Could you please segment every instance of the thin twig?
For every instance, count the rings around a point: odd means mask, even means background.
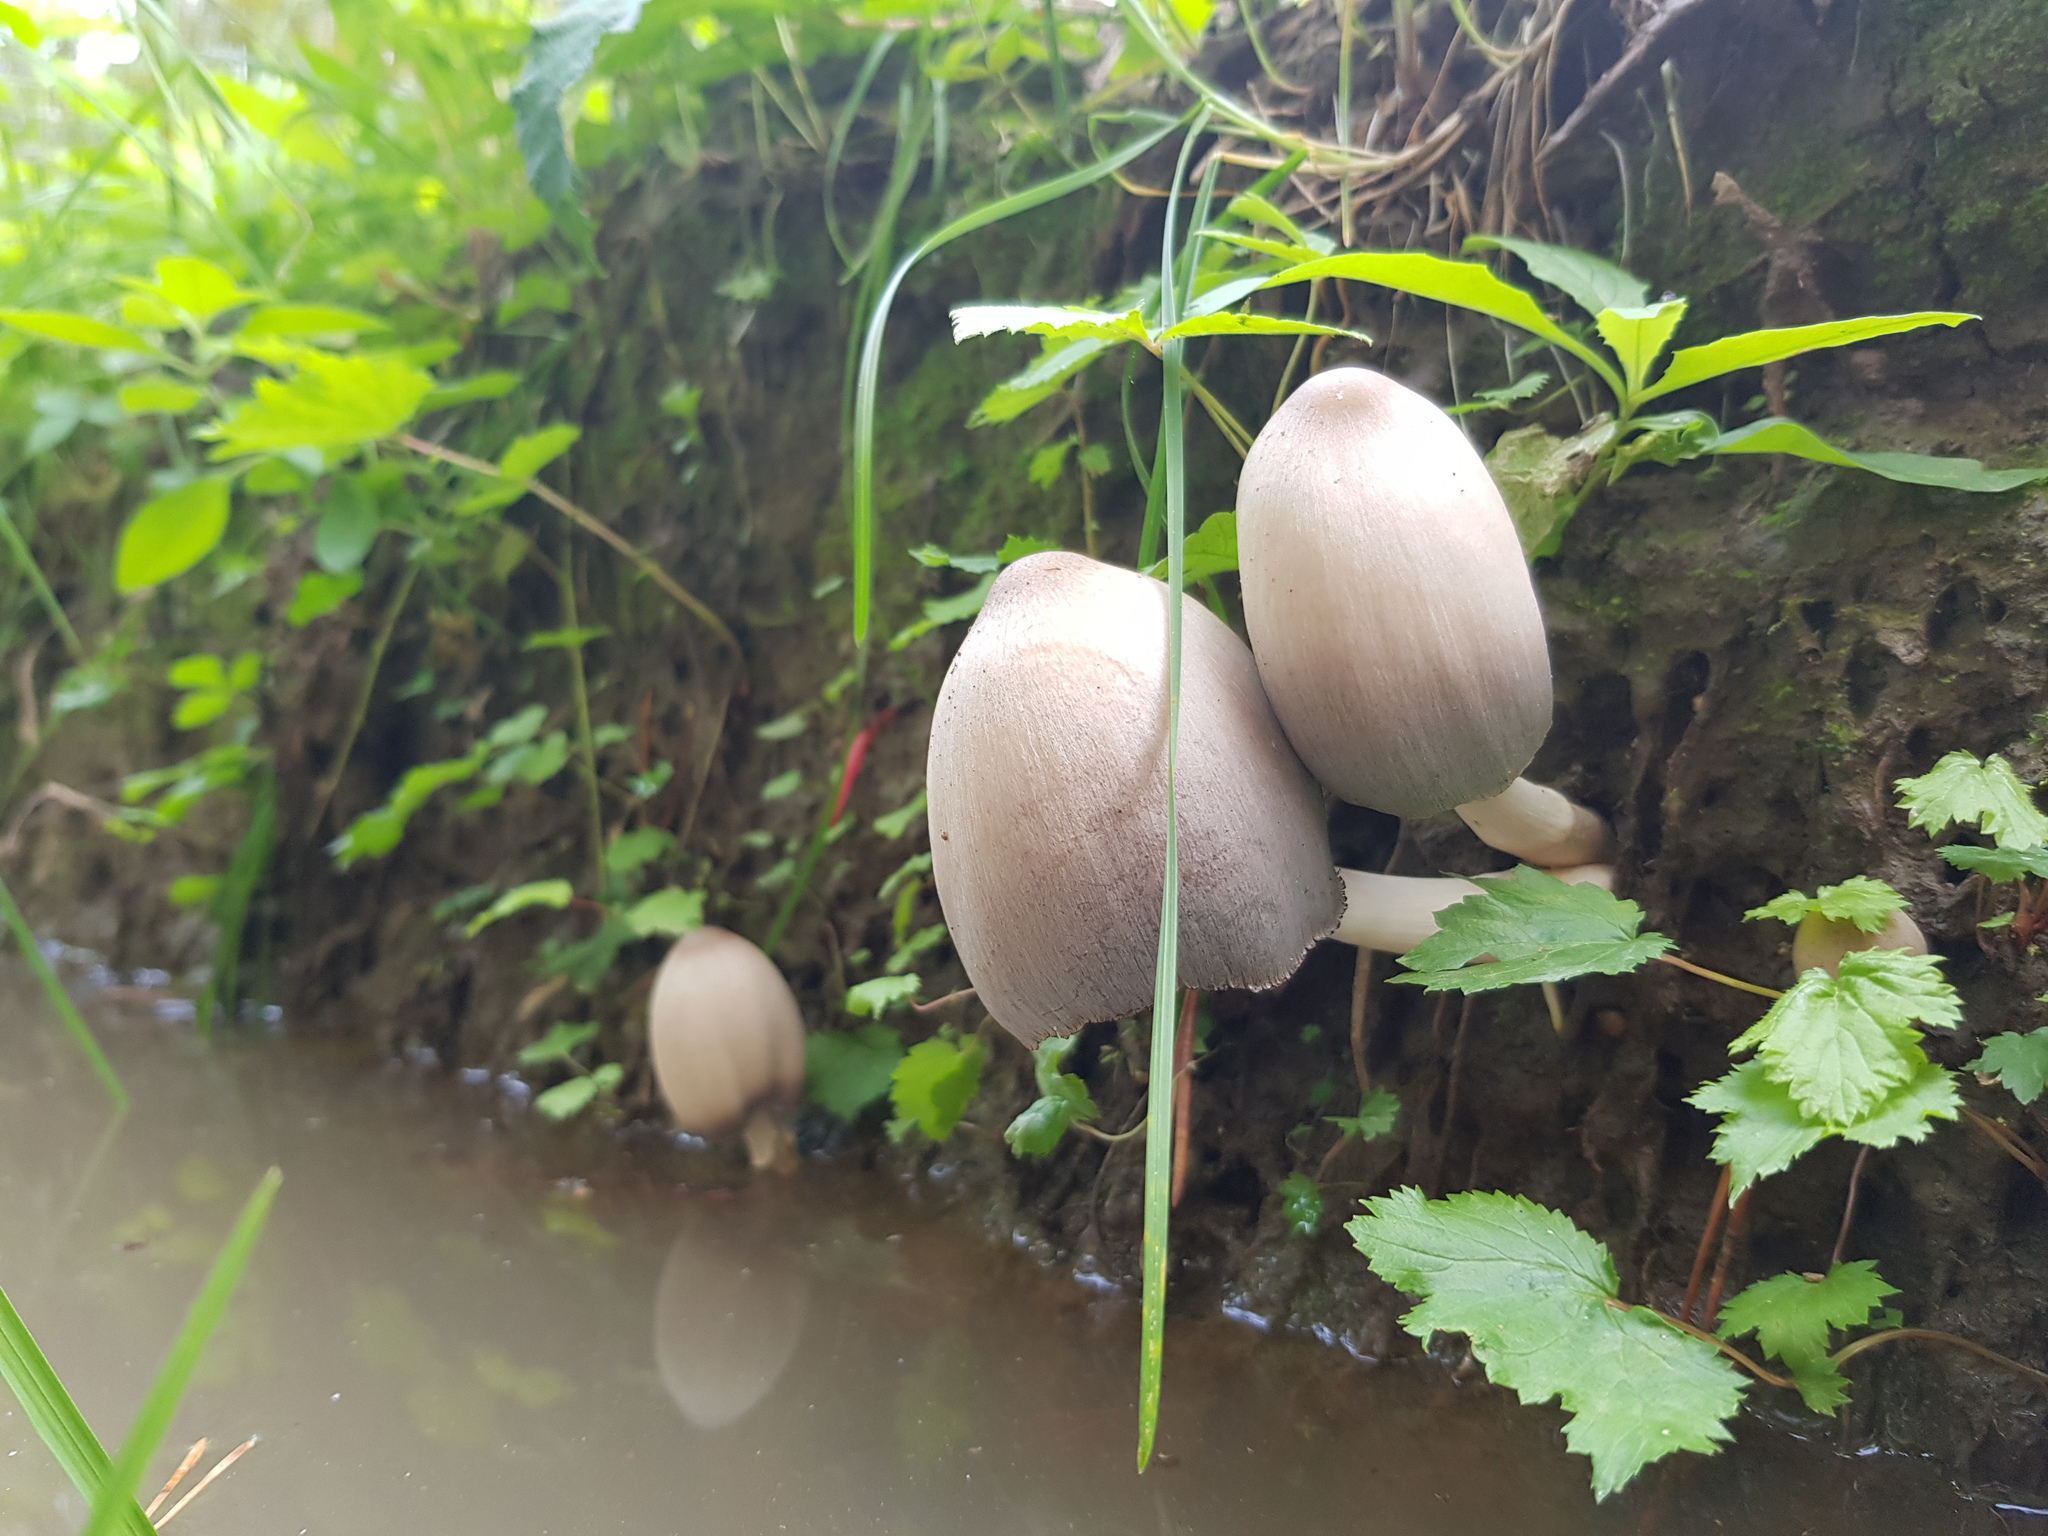
[[[209,1443],[207,1437],[201,1437],[191,1447],[169,1479],[144,1512],[146,1518],[153,1521],[157,1511],[177,1488],[186,1476],[202,1457]]]
[[[922,1004],[913,1005],[910,1012],[922,1016],[929,1016],[956,1002],[975,997],[977,991],[972,987],[967,987]]]
[[[2004,1152],[2018,1162],[2044,1184],[2048,1186],[2048,1164],[2003,1126],[1965,1105],[1962,1112],[1966,1120],[1986,1136]]]
[[[162,1529],[215,1480],[258,1443],[258,1437],[252,1436],[227,1454],[209,1470],[199,1483],[195,1486],[156,1523],[158,1531]]]
[[[1709,1258],[1727,1213],[1732,1175],[1732,1165],[1724,1165],[1721,1170],[1707,1221],[1697,1249],[1684,1300],[1682,1315],[1688,1321],[1694,1319],[1702,1285],[1705,1281]]]
[[[1079,1133],[1100,1142],[1112,1145],[1121,1143],[1135,1137],[1144,1131],[1147,1122],[1142,1119],[1137,1125],[1122,1133],[1107,1133],[1092,1125],[1077,1121],[1070,1122],[1070,1128]]]
[[[1752,1183],[1732,1204],[1721,1247],[1707,1295],[1703,1322],[1708,1328],[1713,1326],[1727,1284],[1734,1270],[1739,1253],[1746,1248],[1750,1220],[1752,1200],[1756,1186]]]
[[[739,642],[716,613],[677,583],[657,564],[608,526],[537,479],[520,481],[524,488],[577,525],[612,547],[674,600],[700,620],[736,655],[740,653]],[[482,475],[502,479],[494,465],[410,434],[397,434],[396,442],[416,453]]]
[[[1756,995],[1777,999],[1784,997],[1784,992],[1740,980],[1695,964],[1673,955],[1666,954],[1655,957],[1662,962],[1729,987]]]
[[[1871,1150],[1867,1144],[1859,1149],[1849,1181],[1842,1219],[1830,1261],[1830,1269],[1843,1263],[1856,1212],[1862,1178]]]
[[[1939,1330],[1919,1328],[1901,1328],[1879,1332],[1854,1341],[1835,1353],[1831,1358],[1838,1367],[1871,1348],[1889,1342],[1915,1340],[1948,1344],[2010,1369],[2044,1385],[2048,1385],[2048,1374],[2010,1358],[1966,1338]]]
[[[388,607],[373,645],[362,684],[332,767],[316,787],[313,805],[307,822],[305,835],[308,840],[315,838],[339,784],[365,720],[385,653],[420,569],[418,564],[409,562],[392,601]]]

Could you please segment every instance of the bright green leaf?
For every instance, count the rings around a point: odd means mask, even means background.
[[[1722,1117],[1714,1139],[1713,1159],[1731,1168],[1731,1193],[1739,1194],[1757,1180],[1781,1171],[1832,1133],[1876,1149],[1925,1139],[1933,1119],[1955,1120],[1960,1106],[1951,1073],[1921,1057],[1910,1080],[1874,1107],[1866,1116],[1841,1127],[1831,1127],[1803,1112],[1786,1085],[1772,1080],[1760,1060],[1743,1063],[1724,1077],[1697,1090],[1688,1101],[1702,1110]]]
[[[331,576],[359,571],[383,525],[376,501],[347,477],[337,477],[315,531],[313,552],[316,563]]]
[[[1972,824],[1995,840],[1999,848],[2028,849],[2048,845],[2048,820],[2033,802],[2031,787],[2021,781],[2004,758],[1994,754],[1982,761],[1964,750],[1948,752],[1926,775],[1898,780],[1895,789],[1911,825],[1934,836],[1952,823]]]
[[[1437,913],[1439,931],[1399,960],[1412,974],[1393,976],[1395,982],[1419,985],[1430,991],[1482,992],[1519,984],[1563,980],[1586,974],[1621,975],[1653,960],[1672,946],[1663,934],[1639,934],[1644,915],[1640,907],[1589,884],[1569,884],[1534,868],[1519,866],[1505,877],[1483,881],[1483,891]],[[1497,963],[1471,964],[1487,955]]]
[[[1835,1264],[1825,1276],[1784,1273],[1753,1284],[1727,1302],[1720,1315],[1719,1337],[1732,1340],[1755,1332],[1760,1350],[1790,1365],[1802,1396],[1811,1410],[1831,1415],[1848,1397],[1847,1383],[1827,1354],[1832,1330],[1864,1326],[1886,1297],[1898,1292],[1877,1274],[1874,1260]]]
[[[226,530],[230,507],[230,481],[217,476],[191,481],[144,504],[124,526],[116,547],[115,588],[125,594],[156,586],[189,570],[217,547]]]
[[[921,987],[921,979],[914,975],[896,975],[876,978],[850,987],[844,997],[844,1008],[851,1015],[881,1017],[899,1005],[906,1006],[916,998]]]
[[[895,1029],[880,1023],[870,1023],[852,1031],[817,1031],[806,1036],[806,1093],[809,1098],[843,1120],[852,1122],[865,1107],[888,1094],[894,1072],[905,1051]]]
[[[1321,1225],[1325,1208],[1321,1187],[1307,1173],[1296,1171],[1282,1181],[1275,1191],[1280,1200],[1283,1219],[1289,1230],[1300,1239],[1312,1239]]]
[[[345,450],[389,436],[404,427],[433,385],[431,377],[419,368],[386,357],[353,355],[334,357],[307,355],[289,381],[257,379],[251,398],[238,403],[207,432],[219,441],[214,458],[300,447]]]
[[[1037,449],[1031,456],[1027,464],[1026,477],[1030,483],[1041,488],[1051,488],[1058,480],[1068,455],[1076,442],[1069,436]]]
[[[1208,336],[1262,336],[1287,335],[1339,336],[1369,345],[1373,339],[1364,332],[1291,318],[1233,312],[1196,316],[1177,323],[1160,333],[1159,341]]]
[[[807,715],[803,709],[798,709],[757,727],[754,733],[757,739],[774,742],[793,739],[807,728]]]
[[[1994,1036],[1986,1041],[1982,1052],[1968,1069],[1983,1076],[1995,1076],[2023,1104],[2030,1104],[2048,1090],[2048,1027],[2025,1033],[2007,1033]]]
[[[695,931],[703,926],[704,918],[705,891],[668,887],[643,897],[624,913],[624,921],[634,934],[643,937],[657,935],[673,938]]]
[[[150,342],[135,333],[86,316],[60,311],[38,310],[0,310],[0,322],[35,337],[76,345],[127,352],[148,353],[154,350]]]
[[[1895,482],[1975,493],[2001,493],[2048,478],[2048,468],[1988,469],[1975,459],[1941,457],[1894,452],[1855,452],[1830,444],[1799,423],[1773,417],[1703,441],[1699,451],[1710,454],[1786,454],[1818,462],[1857,468]]]
[[[1065,341],[1092,339],[1111,343],[1127,340],[1149,345],[1150,339],[1140,311],[1135,308],[1122,314],[1073,306],[1039,306],[996,303],[959,306],[951,312],[954,343],[1001,333],[1030,333]]]
[[[154,290],[167,302],[186,312],[202,328],[223,311],[258,297],[255,292],[242,289],[228,272],[211,262],[190,256],[175,255],[162,258],[156,263]]]
[[[603,863],[607,873],[627,875],[664,856],[674,848],[676,840],[672,834],[660,828],[642,827],[619,835],[605,851]]]
[[[763,802],[771,802],[791,796],[800,788],[803,776],[801,769],[791,769],[770,779],[762,788],[760,797]]]
[[[1016,1116],[1005,1129],[1004,1138],[1014,1156],[1046,1157],[1057,1148],[1071,1122],[1070,1103],[1064,1097],[1045,1095],[1035,1100]]]
[[[606,626],[583,626],[534,632],[525,638],[520,649],[528,652],[553,649],[578,650],[611,632]]]
[[[1729,336],[1678,352],[1661,378],[1640,397],[1646,401],[1745,368],[1756,367],[1816,350],[1835,348],[1936,325],[1952,327],[1979,317],[1961,312],[1919,312],[1909,314],[1859,317],[1788,328],[1760,330]]]
[[[581,437],[581,428],[572,425],[558,424],[518,438],[507,448],[499,463],[498,472],[501,479],[517,482],[530,481],[539,470],[567,451]]]
[[[927,806],[926,794],[922,789],[911,801],[896,811],[876,818],[873,824],[874,830],[886,839],[893,840],[902,836],[916,819],[924,814]]]
[[[1880,932],[1892,916],[1907,909],[1903,897],[1887,883],[1859,874],[1837,885],[1820,887],[1813,898],[1795,889],[1745,913],[1745,922],[1771,918],[1795,927],[1811,914],[1831,921],[1849,923],[1866,934]]]
[[[259,308],[248,317],[237,333],[239,339],[270,337],[292,338],[310,336],[385,332],[390,329],[388,323],[376,317],[350,309],[326,305],[279,304]]]
[[[593,1075],[575,1076],[540,1093],[533,1099],[533,1108],[547,1118],[558,1121],[570,1118],[586,1109],[597,1097],[598,1085]]]
[[[1369,1141],[1394,1133],[1400,1106],[1399,1096],[1387,1090],[1381,1089],[1373,1091],[1365,1097],[1356,1115],[1347,1117],[1329,1116],[1323,1117],[1342,1132],[1363,1141]]]
[[[1981,874],[1989,881],[1996,883],[2015,883],[2027,878],[2048,879],[2048,847],[2014,848],[1985,848],[1958,845],[1940,848],[1939,853],[1952,866]]]
[[[485,928],[510,915],[535,907],[543,907],[557,910],[567,907],[573,896],[572,887],[566,879],[551,879],[526,883],[508,890],[467,924],[464,932],[472,938]]]
[[[167,890],[167,898],[173,906],[183,909],[204,908],[213,901],[222,884],[219,876],[187,875],[173,879]]]
[[[1588,252],[1515,237],[1491,235],[1470,235],[1463,244],[1464,251],[1503,249],[1519,257],[1531,275],[1567,294],[1588,315],[1596,316],[1603,311],[1626,311],[1651,305],[1648,285],[1620,267]]]
[[[898,1118],[912,1122],[932,1141],[943,1141],[953,1132],[979,1089],[985,1053],[980,1041],[972,1036],[956,1041],[943,1035],[923,1041],[909,1049],[895,1067],[891,1082],[891,1104]]]
[[[423,397],[419,409],[424,414],[468,403],[502,398],[519,385],[523,375],[513,371],[497,370],[437,384]]]
[[[1368,1213],[1347,1224],[1352,1238],[1382,1280],[1425,1299],[1402,1320],[1407,1331],[1426,1342],[1436,1331],[1463,1333],[1491,1379],[1532,1405],[1559,1398],[1570,1418],[1565,1431],[1568,1447],[1592,1459],[1595,1497],[1605,1500],[1645,1465],[1679,1449],[1708,1453],[1730,1436],[1725,1424],[1739,1406],[1745,1381],[1712,1345],[1678,1332],[1644,1308],[1619,1305],[1617,1276],[1609,1252],[1561,1215],[1522,1198],[1496,1193],[1464,1193],[1432,1202],[1412,1187],[1368,1201]]]
[[[1063,343],[1048,340],[1045,355],[992,390],[970,416],[968,426],[977,427],[1011,421],[1061,390],[1064,385],[1115,343],[1102,337],[1087,337]]]
[[[1621,363],[1624,377],[1632,391],[1639,389],[1686,313],[1686,300],[1678,299],[1655,305],[1602,309],[1595,317],[1596,326],[1602,338]]]
[[[571,1023],[564,1021],[553,1024],[545,1035],[522,1048],[514,1058],[518,1065],[529,1068],[559,1062],[571,1062],[575,1051],[597,1037],[601,1026],[594,1022]]]
[[[43,34],[34,19],[24,10],[4,0],[0,0],[0,26],[4,26],[24,47],[33,50],[40,46]]]
[[[160,413],[178,414],[190,410],[204,399],[204,392],[197,387],[164,378],[147,378],[121,387],[117,396],[121,408],[132,414]]]
[[[302,574],[286,615],[288,623],[295,628],[301,628],[332,612],[363,589],[363,578],[359,571],[334,574],[316,571]]]

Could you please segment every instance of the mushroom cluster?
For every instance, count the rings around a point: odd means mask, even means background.
[[[805,1053],[801,1013],[786,980],[766,954],[746,939],[721,927],[702,927],[677,939],[657,972],[649,1001],[649,1037],[656,1082],[679,1129],[706,1138],[742,1133],[756,1168],[787,1165],[795,1151],[790,1121],[803,1093]]]
[[[1403,953],[1436,930],[1436,913],[1481,889],[1467,880],[1388,877],[1334,868],[1321,786],[1354,803],[1406,817],[1456,810],[1485,842],[1572,880],[1609,881],[1607,825],[1553,790],[1519,779],[1550,726],[1551,682],[1544,627],[1513,523],[1483,464],[1455,424],[1420,396],[1369,370],[1342,368],[1313,377],[1276,413],[1251,448],[1238,489],[1239,562],[1249,648],[1197,601],[1184,598],[1180,730],[1173,799],[1179,810],[1179,984],[1200,989],[1277,987],[1321,937]],[[1166,850],[1168,679],[1166,587],[1150,578],[1065,552],[1021,559],[1000,574],[946,675],[933,716],[927,771],[934,878],[958,954],[989,1014],[1027,1044],[1138,1011],[1150,1001]]]

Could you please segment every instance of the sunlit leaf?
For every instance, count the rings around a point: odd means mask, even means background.
[[[1955,1120],[1961,1106],[1951,1073],[1921,1056],[1910,1080],[1876,1105],[1865,1117],[1835,1128],[1805,1113],[1784,1083],[1772,1080],[1762,1062],[1753,1060],[1695,1091],[1687,1101],[1705,1112],[1721,1116],[1712,1151],[1713,1160],[1730,1167],[1732,1193],[1739,1194],[1759,1179],[1783,1170],[1831,1134],[1877,1149],[1925,1139],[1933,1119]]]
[[[258,308],[244,321],[237,334],[242,339],[266,337],[296,337],[384,332],[390,329],[388,322],[363,312],[336,306],[301,304],[276,304]]]
[[[225,310],[259,297],[255,291],[242,289],[229,273],[212,262],[186,255],[161,257],[156,264],[154,288],[164,300],[182,310],[203,327]]]
[[[2027,878],[2048,879],[2048,847],[2009,848],[1954,845],[1938,849],[1943,858],[1954,867],[1980,874],[1993,883],[2015,883]]]
[[[850,987],[844,997],[845,1011],[855,1016],[881,1017],[898,1006],[907,1006],[918,996],[922,980],[916,975],[895,975],[876,978]]]
[[[537,907],[559,910],[566,907],[573,897],[572,887],[566,879],[550,879],[526,883],[506,891],[466,925],[465,932],[470,938],[500,920],[515,913]]]
[[[1705,441],[1700,451],[1711,454],[1786,454],[1814,461],[1860,469],[1895,482],[1976,493],[2003,492],[2048,478],[2048,467],[1990,470],[1974,459],[1938,457],[1898,452],[1855,452],[1830,444],[1797,422],[1772,417]]]
[[[1758,330],[1725,337],[1677,352],[1663,375],[1639,397],[1648,400],[1739,370],[1794,357],[1810,351],[1840,347],[1932,326],[1952,327],[1980,317],[1960,312],[1918,312],[1898,315],[1865,316],[1788,328]]]
[[[1911,825],[1934,836],[1952,823],[1970,824],[1992,837],[2000,848],[2027,849],[2048,845],[2048,820],[2032,799],[2032,788],[2019,779],[2005,759],[1995,753],[1983,760],[1959,749],[1942,757],[1926,775],[1898,780],[1895,790]]]
[[[295,628],[301,628],[331,613],[363,589],[363,578],[359,571],[336,573],[312,571],[301,576],[286,614],[287,622]]]
[[[1437,913],[1438,932],[1399,959],[1409,972],[1390,979],[1436,991],[1475,992],[1591,974],[1619,975],[1636,969],[1670,949],[1670,940],[1659,933],[1641,934],[1642,908],[1589,884],[1571,884],[1523,865],[1502,878],[1485,880],[1482,891]],[[1489,955],[1494,963],[1473,964]]]
[[[423,414],[468,403],[502,398],[518,386],[523,376],[513,371],[499,370],[485,372],[465,378],[437,384],[423,397],[419,410]]]
[[[1892,916],[1906,909],[1904,898],[1887,883],[1860,874],[1835,885],[1820,887],[1812,898],[1799,891],[1790,891],[1745,914],[1745,921],[1773,919],[1795,927],[1811,914],[1831,921],[1849,923],[1864,933],[1880,932]]]
[[[1188,582],[1203,580],[1238,568],[1238,548],[1235,515],[1229,511],[1210,514],[1197,530],[1186,535],[1184,546],[1184,580]],[[1162,559],[1148,569],[1147,574],[1157,579],[1166,579],[1167,562]]]
[[[434,384],[429,374],[409,364],[374,355],[324,356],[305,356],[290,380],[257,379],[251,397],[235,405],[206,433],[217,440],[214,458],[300,447],[345,450],[391,435],[405,425]]]
[[[514,1059],[521,1067],[533,1067],[571,1060],[575,1051],[595,1038],[600,1031],[600,1025],[593,1022],[556,1022],[544,1036],[522,1048]]]
[[[1375,1272],[1391,1285],[1425,1299],[1402,1319],[1405,1330],[1425,1342],[1438,1331],[1464,1334],[1490,1378],[1532,1406],[1558,1398],[1569,1416],[1565,1432],[1569,1448],[1592,1459],[1595,1497],[1605,1500],[1649,1463],[1680,1449],[1709,1453],[1730,1436],[1726,1423],[1739,1406],[1745,1381],[1712,1345],[1680,1333],[1643,1308],[1621,1306],[1615,1266],[1607,1250],[1561,1215],[1523,1198],[1496,1193],[1464,1193],[1434,1202],[1412,1187],[1373,1199],[1347,1229]]]
[[[167,379],[156,378],[140,380],[122,387],[117,396],[122,409],[132,414],[161,412],[175,414],[189,410],[204,399],[204,392],[193,386]]]
[[[624,921],[634,934],[642,937],[656,935],[673,938],[695,931],[704,925],[705,891],[669,887],[644,896],[624,913]]]
[[[895,1066],[891,1081],[891,1104],[898,1119],[911,1122],[932,1141],[944,1141],[956,1127],[979,1089],[985,1053],[980,1041],[972,1036],[957,1040],[941,1035],[912,1046]]]
[[[1121,340],[1149,344],[1150,340],[1140,310],[1133,309],[1122,314],[1073,306],[1037,306],[993,303],[959,306],[951,312],[953,339],[956,343],[1001,333],[1027,333],[1051,337],[1063,341],[1090,339],[1111,343]]]
[[[1619,266],[1587,252],[1521,238],[1495,235],[1472,235],[1463,242],[1464,251],[1499,249],[1515,254],[1533,276],[1567,294],[1587,315],[1596,316],[1605,309],[1624,312],[1650,306],[1649,286]]]
[[[581,428],[572,425],[558,424],[519,438],[503,453],[498,468],[500,477],[511,482],[531,480],[540,469],[568,450],[581,437]]]
[[[1372,337],[1359,331],[1291,318],[1233,312],[1196,316],[1177,323],[1160,334],[1159,340],[1208,336],[1264,336],[1287,335],[1341,336],[1364,344],[1371,344]]]
[[[1640,307],[1603,309],[1594,317],[1597,329],[1622,366],[1624,377],[1632,391],[1639,389],[1686,313],[1686,302],[1681,299]]]
[[[115,586],[123,594],[156,586],[186,572],[213,551],[226,531],[230,508],[230,481],[221,477],[208,477],[188,482],[145,503],[124,526],[116,547]]]
[[[0,322],[37,338],[102,349],[141,353],[154,351],[152,344],[140,335],[89,317],[68,312],[44,310],[0,310]]]

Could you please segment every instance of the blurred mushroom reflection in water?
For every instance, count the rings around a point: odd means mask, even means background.
[[[742,1205],[696,1212],[673,1242],[658,1284],[655,1301],[654,1348],[657,1371],[667,1391],[686,1419],[698,1429],[718,1429],[738,1421],[770,1393],[795,1352],[807,1311],[809,1287],[801,1258],[776,1238],[764,1212],[751,1212]]]

